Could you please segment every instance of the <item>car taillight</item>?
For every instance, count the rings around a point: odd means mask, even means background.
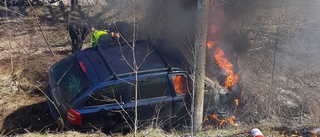
[[[173,83],[176,93],[179,94],[186,93],[187,91],[187,86],[186,79],[185,77],[181,75],[178,75],[173,78]]]
[[[70,108],[68,109],[67,120],[71,123],[76,125],[80,125],[78,126],[82,125],[82,119],[81,114],[74,110],[75,109]]]
[[[79,64],[81,68],[84,73],[86,72],[86,69],[83,63],[81,62],[79,62]]]

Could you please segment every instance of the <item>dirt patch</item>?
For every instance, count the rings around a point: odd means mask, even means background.
[[[2,134],[6,135],[10,135],[21,134],[29,132],[38,132],[43,133],[47,131],[53,131],[57,130],[57,125],[53,118],[52,117],[47,105],[46,101],[41,101],[41,102],[30,105],[28,105],[20,107],[16,110],[9,114],[4,120],[2,130]]]
[[[3,87],[0,93],[1,98],[0,101],[1,108],[0,109],[0,121],[2,121],[0,127],[2,134],[6,135],[9,134],[19,134],[29,132],[44,132],[50,129],[50,131],[55,130],[56,126],[48,109],[43,92],[47,84],[48,80],[48,70],[50,66],[60,58],[58,56],[54,58],[50,56],[45,56],[39,55],[37,56],[30,56],[22,59],[17,57],[13,58],[8,58],[0,60],[1,64],[6,64],[1,67],[3,79],[1,81],[1,86]]]
[[[62,36],[68,31],[59,27],[61,24],[54,27],[43,24],[41,26],[41,31],[35,22],[27,22],[22,18],[15,18],[8,21],[1,22],[2,26],[7,25],[11,27],[0,27],[1,31],[7,33],[1,34],[0,55],[0,77],[0,88],[1,86],[0,95],[0,127],[2,135],[8,135],[19,134],[29,132],[46,132],[55,130],[55,125],[51,115],[48,110],[45,100],[45,97],[41,91],[44,91],[48,81],[48,71],[50,66],[70,53],[70,47],[68,42],[69,38]],[[56,56],[52,56],[44,39],[46,38],[54,52]],[[41,36],[43,32],[45,37]]]

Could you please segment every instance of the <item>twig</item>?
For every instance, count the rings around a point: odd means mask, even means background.
[[[3,136],[7,136],[12,133],[23,128],[20,127],[15,129],[14,129],[9,132]]]
[[[63,121],[61,120],[62,118],[62,116],[59,110],[55,104],[47,95],[48,94],[44,94],[46,93],[37,86],[36,87],[47,99],[54,107],[56,110],[60,118],[59,119],[62,124],[61,131],[63,129],[64,125]]]
[[[39,132],[42,132],[45,128],[50,126],[54,124],[56,124],[56,122],[52,122],[54,123],[51,123],[43,127]]]

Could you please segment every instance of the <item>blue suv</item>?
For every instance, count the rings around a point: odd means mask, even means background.
[[[187,123],[190,119],[190,110],[192,87],[192,80],[190,76],[192,67],[190,61],[185,58],[183,54],[170,43],[165,41],[150,42],[146,40],[133,43],[128,43],[101,45],[83,50],[77,52],[63,59],[52,66],[49,71],[49,83],[46,90],[50,110],[55,120],[63,125],[67,129],[82,131],[97,129],[108,132],[117,132],[132,127],[134,116],[135,99],[137,101],[138,123],[140,127],[152,124],[159,126],[171,126],[176,124]],[[223,117],[227,117],[233,115],[236,105],[232,103],[219,109],[220,99],[223,95],[215,91],[215,83],[207,78],[205,84],[205,114],[209,114],[216,113]],[[238,98],[240,94],[236,93],[232,98],[229,97],[225,102]],[[231,95],[224,94],[226,97]],[[136,82],[138,86],[135,86]]]

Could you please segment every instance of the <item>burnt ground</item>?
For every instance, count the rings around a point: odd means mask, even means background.
[[[263,131],[272,130],[279,134],[284,131],[287,135],[292,134],[297,130],[298,134],[305,136],[311,135],[311,132],[316,132],[320,118],[319,85],[319,48],[320,19],[319,0],[311,0],[304,1],[296,0],[284,0],[280,2],[276,0],[255,0],[252,4],[245,6],[223,4],[228,23],[239,36],[244,35],[249,42],[246,46],[230,45],[236,49],[236,61],[239,67],[238,74],[240,78],[241,85],[247,96],[247,104],[237,118],[238,124],[246,126],[261,125]],[[92,6],[84,5],[73,10],[67,5],[61,6],[42,6],[34,7],[35,12],[29,7],[14,7],[7,12],[1,7],[0,12],[0,30],[5,33],[0,33],[0,71],[0,127],[2,135],[36,132],[46,133],[59,131],[47,109],[45,99],[40,90],[46,89],[48,70],[52,64],[71,53],[69,39],[65,25],[68,19],[83,19],[98,28],[103,26],[104,21],[118,21],[133,22],[132,13],[128,7],[128,3],[107,3],[109,4]],[[186,33],[192,32],[192,22],[187,22],[195,18],[189,4],[182,4],[182,9],[176,9],[170,6],[181,3],[177,2],[161,10],[165,15],[160,14],[159,9],[148,14],[141,12],[150,8],[150,2],[145,2],[149,4],[137,6],[136,13],[137,21],[146,18],[152,18],[153,20],[138,22],[138,26],[149,29],[151,34],[161,29],[164,36],[179,43],[180,39],[173,37],[178,36],[182,39],[186,39]],[[180,11],[191,16],[188,18],[181,18],[177,21]],[[225,38],[232,43],[237,43],[235,39]],[[48,47],[50,46],[55,55],[53,57]],[[160,21],[163,26],[159,26]],[[242,134],[237,136],[247,136]],[[177,26],[171,24],[178,24]]]

